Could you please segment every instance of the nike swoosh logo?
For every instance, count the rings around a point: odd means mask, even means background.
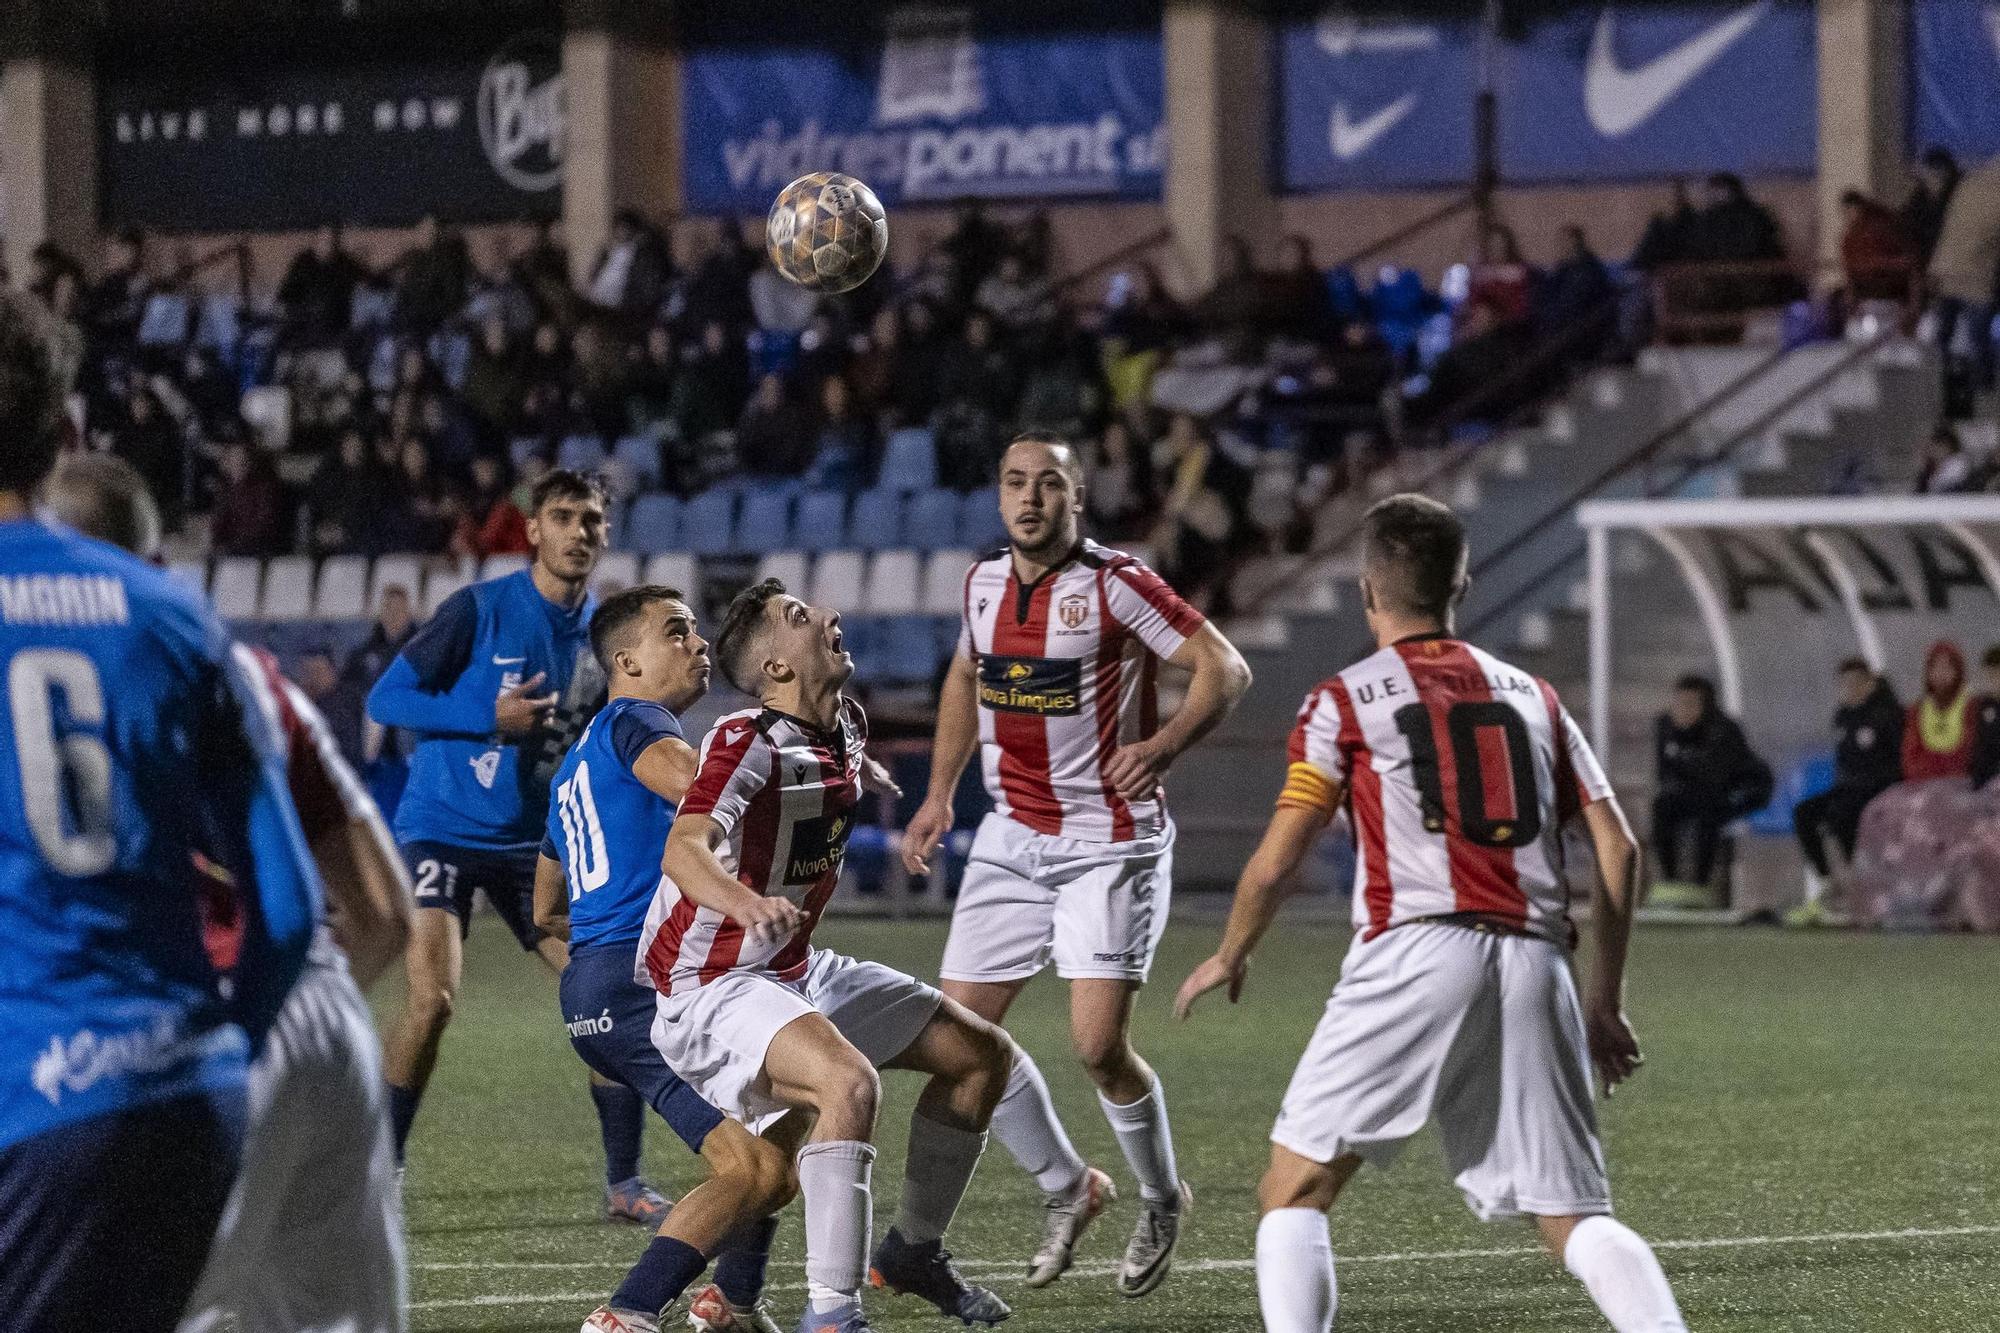
[[[510,665],[521,664],[525,662],[525,656],[515,657],[504,657],[495,655],[492,660],[494,665],[499,665],[503,666]]]
[[[1608,5],[1597,23],[1587,61],[1584,94],[1586,114],[1595,131],[1609,138],[1623,137],[1646,122],[1756,24],[1770,7],[1770,0],[1760,0],[1651,60],[1630,70],[1620,67],[1614,51],[1615,14]]]
[[[1330,123],[1330,145],[1335,157],[1343,161],[1350,160],[1366,152],[1414,109],[1419,97],[1417,92],[1411,91],[1358,122],[1350,122],[1346,102],[1335,103]]]

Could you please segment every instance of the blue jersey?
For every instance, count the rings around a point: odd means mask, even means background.
[[[276,740],[216,621],[198,597],[121,551],[66,530],[19,520],[0,524],[0,669],[4,669],[8,706],[0,718],[0,1148],[75,1120],[243,1083],[253,1040],[261,1040],[303,962],[320,909],[319,888],[278,763]],[[230,988],[204,943],[205,909],[232,883],[243,911],[244,933]]]
[[[568,888],[571,947],[638,942],[661,877],[661,859],[676,807],[640,782],[631,770],[639,755],[660,739],[684,737],[677,718],[660,703],[629,697],[613,700],[595,717],[556,773],[542,854],[562,863]]]
[[[539,844],[552,776],[576,734],[603,703],[606,681],[589,650],[588,627],[595,601],[588,597],[574,608],[562,608],[539,593],[528,570],[463,589],[449,597],[396,658],[368,697],[368,712],[376,722],[412,731],[418,737],[394,829],[404,843],[425,841],[469,848],[531,851]],[[533,693],[558,695],[558,705],[541,727],[525,737],[503,737],[494,730],[498,697],[538,674],[545,678]]]

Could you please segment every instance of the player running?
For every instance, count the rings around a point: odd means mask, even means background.
[[[1238,999],[1252,950],[1274,917],[1284,883],[1333,813],[1345,805],[1358,844],[1353,940],[1331,998],[1284,1097],[1261,1190],[1255,1264],[1265,1327],[1273,1333],[1327,1333],[1337,1312],[1335,1272],[1325,1214],[1363,1161],[1385,1167],[1434,1113],[1457,1184],[1480,1219],[1532,1216],[1546,1245],[1583,1284],[1618,1333],[1684,1333],[1685,1327],[1659,1263],[1642,1238],[1614,1219],[1592,1102],[1591,1063],[1609,1088],[1636,1070],[1641,1055],[1621,1007],[1637,852],[1621,809],[1593,754],[1549,685],[1452,636],[1453,613],[1467,586],[1464,530],[1447,507],[1419,495],[1396,495],[1373,506],[1366,519],[1361,597],[1379,650],[1311,692],[1291,737],[1288,778],[1262,842],[1243,874],[1220,951],[1190,974],[1176,1001],[1182,1018],[1201,995],[1223,986]],[[1593,896],[1594,963],[1587,1003],[1580,1006],[1568,956],[1573,942],[1563,827],[1580,812],[1594,848],[1602,883]]]
[[[173,1330],[201,1272],[243,1150],[248,1069],[305,964],[321,890],[276,762],[274,743],[218,623],[197,595],[123,551],[35,519],[32,496],[57,458],[63,391],[31,314],[0,296],[0,656],[9,700],[0,734],[0,1064],[12,1072],[0,1090],[0,1317],[21,1329]],[[204,862],[229,874],[243,910],[238,956],[228,977],[203,946]]]
[[[475,893],[483,892],[522,945],[559,973],[568,961],[563,943],[537,931],[532,918],[533,883],[552,776],[568,746],[604,700],[604,677],[590,654],[587,628],[594,605],[586,585],[607,543],[606,496],[596,481],[561,468],[547,473],[533,488],[527,533],[535,551],[530,569],[471,586],[451,595],[395,659],[368,697],[372,720],[418,734],[394,828],[415,881],[415,921],[408,958],[408,998],[388,1041],[385,1062],[398,1162],[431,1074],[462,978],[463,942]],[[637,1092],[590,1075],[606,1158],[605,1217],[657,1226],[668,1204],[638,1175],[645,1104]]]
[[[962,1280],[941,1243],[985,1145],[987,1125],[1004,1084],[1009,1056],[1006,1035],[924,984],[884,966],[811,947],[811,934],[835,887],[861,789],[895,791],[882,769],[865,754],[866,721],[860,707],[841,692],[854,670],[835,612],[807,605],[767,579],[734,598],[717,641],[717,657],[728,680],[762,705],[721,718],[703,742],[698,772],[672,824],[659,888],[640,944],[639,965],[659,994],[652,1037],[669,1066],[703,1098],[746,1126],[762,1128],[792,1110],[817,1116],[796,1166],[805,1202],[808,1302],[799,1332],[866,1333],[858,1288],[870,1266],[872,1141],[878,1105],[877,1068],[910,1069],[930,1075],[912,1117],[904,1188],[897,1219],[873,1254],[871,1277],[880,1285],[924,1297],[949,1316],[991,1326],[1011,1313],[997,1296]]]
[[[928,797],[906,831],[902,858],[912,873],[927,873],[929,856],[953,822],[952,793],[976,750],[995,808],[977,830],[941,967],[944,994],[998,1024],[1028,981],[1051,961],[1071,986],[1072,1039],[1140,1188],[1143,1206],[1116,1277],[1123,1296],[1142,1297],[1165,1280],[1191,1193],[1179,1176],[1161,1082],[1129,1042],[1130,1013],[1167,923],[1175,832],[1160,781],[1176,757],[1221,722],[1250,684],[1250,670],[1231,643],[1139,560],[1078,537],[1085,488],[1077,451],[1056,437],[1031,433],[1016,438],[1000,461],[1000,508],[1012,544],[973,565],[966,578],[961,642],[942,689]],[[1070,1268],[1076,1242],[1113,1194],[1110,1176],[1082,1162],[1056,1116],[1046,1084],[1033,1058],[1017,1046],[1007,1088],[993,1119],[993,1133],[1048,1196],[1045,1237],[1029,1265],[1029,1286],[1044,1287]],[[1163,726],[1156,719],[1155,672],[1161,659],[1192,672],[1184,704]]]
[[[395,1333],[404,1327],[405,1260],[376,1034],[361,991],[399,957],[408,935],[410,883],[387,828],[315,707],[283,676],[270,653],[238,643],[232,652],[278,741],[288,787],[325,889],[327,916],[317,927],[304,971],[286,1000],[249,1078],[249,1128],[240,1169],[180,1333],[203,1333],[233,1319],[238,1327],[278,1333],[339,1329],[359,1333]],[[161,522],[143,480],[129,464],[107,453],[65,457],[43,490],[49,511],[80,531],[146,558],[157,549]],[[211,957],[231,957],[239,947],[240,923],[233,887],[218,882],[207,937]]]
[[[635,976],[635,954],[660,877],[661,859],[674,815],[695,775],[697,755],[684,739],[677,715],[707,693],[711,671],[708,647],[681,592],[649,584],[620,592],[599,606],[589,625],[593,652],[608,681],[609,699],[558,769],[535,885],[535,924],[570,946],[559,1001],[573,1048],[594,1071],[636,1089],[685,1143],[711,1165],[711,1178],[678,1201],[614,1295],[583,1324],[584,1333],[656,1333],[665,1314],[734,1232],[739,1240],[718,1262],[716,1282],[696,1296],[689,1309],[696,1328],[779,1333],[760,1297],[776,1213],[796,1192],[789,1159],[796,1146],[753,1137],[743,1126],[726,1118],[673,1074],[650,1041],[656,994]]]

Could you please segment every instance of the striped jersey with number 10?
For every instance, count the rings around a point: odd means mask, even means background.
[[[1128,802],[1103,778],[1104,768],[1115,748],[1152,735],[1157,728],[1156,668],[1206,622],[1155,573],[1131,556],[1084,539],[1068,559],[1027,584],[1017,577],[1011,550],[1005,548],[975,563],[967,574],[960,652],[975,663],[984,779],[998,812],[1044,834],[1094,842],[1124,842],[1158,833],[1166,821],[1162,800]]]
[[[1581,732],[1548,684],[1464,642],[1441,636],[1417,636],[1384,648],[1315,688],[1304,703],[1290,741],[1290,767],[1280,803],[1330,811],[1335,784],[1345,784],[1357,851],[1353,922],[1366,939],[1412,919],[1459,913],[1475,913],[1567,945],[1570,938],[1562,826],[1584,806],[1613,794]]]
[[[806,922],[792,937],[775,945],[762,944],[721,913],[693,902],[668,878],[661,879],[639,943],[637,979],[665,994],[681,994],[741,968],[768,971],[789,982],[803,977],[809,960],[811,935],[837,883],[860,792],[860,774],[867,733],[866,718],[859,704],[843,697],[839,724],[831,734],[776,709],[746,710],[721,717],[703,741],[696,778],[682,802],[678,817],[709,816],[724,836],[717,858],[744,886],[763,896],[788,898],[802,909]]]

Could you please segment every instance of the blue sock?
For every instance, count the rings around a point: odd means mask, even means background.
[[[616,1186],[638,1176],[645,1105],[639,1094],[624,1085],[605,1085],[592,1080],[589,1090],[597,1109],[605,1155],[607,1185]]]
[[[707,1260],[698,1250],[679,1240],[656,1235],[609,1302],[614,1308],[638,1311],[655,1316],[682,1293],[706,1268]]]
[[[421,1090],[405,1087],[391,1083],[387,1084],[388,1104],[394,1142],[395,1160],[399,1166],[403,1164],[405,1157],[405,1148],[422,1095]]]
[[[727,1247],[717,1260],[714,1281],[731,1305],[739,1309],[747,1309],[754,1305],[763,1290],[770,1247],[778,1225],[778,1217],[772,1216],[739,1228],[724,1242]]]

